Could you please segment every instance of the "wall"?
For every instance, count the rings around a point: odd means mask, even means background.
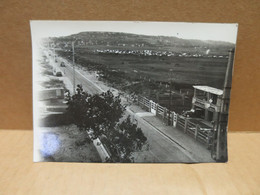
[[[127,20],[150,21],[216,22],[233,23],[239,23],[239,27],[231,100],[229,131],[259,131],[260,122],[259,117],[259,86],[260,81],[259,70],[259,55],[260,47],[258,36],[260,33],[260,26],[258,21],[260,20],[260,1],[256,0],[247,1],[243,0],[232,0],[228,1],[220,0],[216,1],[204,0],[188,0],[184,1],[178,0],[169,0],[161,1],[157,0],[143,1],[134,0],[130,1],[125,0],[121,1],[117,0],[105,1],[75,0],[77,1],[65,0],[61,1],[49,0],[42,1],[36,0],[26,0],[22,1],[16,0],[2,0],[0,4],[0,22],[1,26],[0,31],[0,60],[1,64],[0,69],[0,129],[32,129],[32,89],[31,48],[29,20],[105,20]]]

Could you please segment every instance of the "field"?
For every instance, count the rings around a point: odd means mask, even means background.
[[[171,82],[195,85],[193,84],[207,85],[218,88],[222,88],[228,59],[227,58],[191,57],[167,56],[151,56],[127,54],[98,53],[93,51],[93,49],[77,48],[75,56],[76,63],[88,68],[90,70],[95,70],[105,75],[109,73],[109,76],[114,75],[120,80],[121,77],[132,82],[135,81],[150,80],[163,83],[173,81]],[[59,55],[71,60],[71,52],[59,51]]]

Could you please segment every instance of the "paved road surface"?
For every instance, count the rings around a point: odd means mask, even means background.
[[[102,92],[102,89],[100,88],[91,81],[86,78],[86,77],[76,70],[75,71],[75,83],[76,85],[80,84],[82,85],[84,90],[91,94],[99,93]],[[73,85],[73,79],[74,81],[73,74],[73,67],[67,63],[65,67],[59,67],[60,65],[60,61],[59,59],[57,63],[54,62],[54,60],[51,60],[51,63],[55,63],[55,66],[58,66],[63,72],[63,76],[68,78]]]
[[[155,158],[151,161],[154,162],[166,162],[164,163],[171,162],[196,162],[196,160],[192,158],[190,154],[182,148],[165,136],[160,133],[157,129],[148,123],[140,116],[138,116],[138,114],[147,115],[153,113],[144,112],[142,113],[137,113],[136,112],[135,117],[138,122],[138,125],[142,130],[145,136],[147,137],[149,145],[149,150],[144,152],[144,154],[139,155],[136,161],[141,162],[147,159],[147,160],[151,160],[151,157],[149,157],[149,153]]]

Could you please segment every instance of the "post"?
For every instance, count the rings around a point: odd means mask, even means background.
[[[189,119],[185,118],[184,130],[185,134],[187,132],[188,120]]]
[[[177,126],[178,118],[177,114],[174,112],[173,113],[173,126],[176,127]]]
[[[55,64],[56,62],[56,56],[55,47],[53,47],[54,59]]]
[[[75,95],[75,59],[74,54],[75,56],[74,47],[74,40],[72,43],[72,56],[73,60],[72,58],[73,64],[73,91]]]
[[[171,112],[169,107],[168,114],[168,125],[170,125],[170,124],[171,120],[170,122],[171,118],[170,116]]]
[[[215,133],[214,132],[216,131],[215,128],[216,123],[214,121],[213,126],[211,131],[208,131],[207,136],[207,148],[209,149],[212,144],[213,146],[214,136]],[[218,114],[219,114],[218,112],[217,116],[218,118]]]
[[[170,125],[170,112],[172,103],[172,99],[171,86],[171,81],[170,83],[170,91],[169,96],[170,94],[169,101],[169,106],[168,110],[169,108],[168,113],[168,125]]]
[[[172,126],[174,126],[174,119],[175,115],[174,117],[175,113],[173,110],[171,113],[172,115],[172,119],[171,117],[172,121]]]
[[[165,119],[167,115],[167,110],[164,106],[164,110],[163,117]]]
[[[194,134],[195,139],[197,139],[199,128],[200,130],[199,124],[197,124],[195,130],[195,136]]]

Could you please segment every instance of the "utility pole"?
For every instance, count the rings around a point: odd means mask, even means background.
[[[171,115],[170,117],[171,112],[172,102],[172,95],[171,88],[171,84],[170,82],[170,86],[169,99],[169,103],[168,116],[168,125],[170,125],[171,119]]]
[[[48,55],[50,51],[49,52],[50,48],[50,41],[48,39]]]
[[[170,125],[171,119],[171,115],[170,117],[171,112],[172,102],[172,70],[170,70],[170,77],[169,81],[170,79],[169,90],[169,102],[168,117],[168,125]]]
[[[54,58],[54,62],[56,62],[56,56],[55,47],[53,47],[53,52]]]
[[[74,41],[72,41],[72,54],[73,68],[73,93],[75,96],[75,58],[74,45]]]
[[[218,114],[217,131],[217,135],[216,154],[216,160],[219,161],[226,161],[227,159],[227,129],[228,115],[230,99],[231,83],[233,66],[234,54],[234,49],[233,49],[229,51],[229,58],[227,66],[224,84],[223,94],[221,100],[220,113]]]

